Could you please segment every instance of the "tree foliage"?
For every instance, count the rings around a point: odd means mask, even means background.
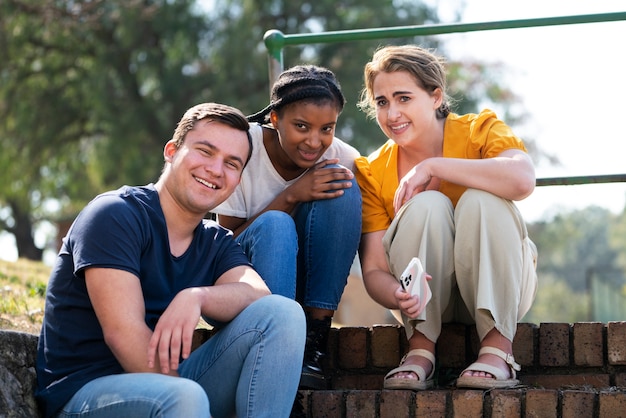
[[[97,193],[124,183],[143,183],[153,180],[158,174],[162,161],[160,149],[171,134],[182,112],[206,91],[205,75],[189,69],[201,61],[200,41],[207,29],[206,17],[193,13],[194,1],[93,0],[89,1],[44,1],[8,0],[0,3],[0,80],[0,136],[3,164],[0,205],[8,210],[3,211],[0,226],[15,235],[20,256],[31,258],[42,257],[33,242],[33,229],[40,221],[54,215],[45,210],[47,201],[59,202],[62,212],[55,210],[54,216],[73,216],[78,208]]]
[[[40,259],[42,251],[34,242],[33,231],[41,221],[72,218],[83,205],[97,193],[126,184],[142,184],[155,180],[162,166],[162,148],[183,112],[197,102],[216,101],[233,105],[250,114],[266,106],[270,87],[263,35],[272,28],[289,34],[438,23],[436,11],[415,0],[320,0],[314,1],[254,0],[3,0],[0,4],[0,222],[0,229],[15,235],[20,257]],[[626,212],[616,217],[604,209],[593,208],[560,214],[552,220],[529,225],[530,234],[538,245],[540,288],[537,300],[527,318],[534,320],[574,321],[589,318],[589,280],[601,280],[626,296]],[[376,125],[355,107],[362,87],[362,69],[376,48],[384,44],[419,43],[446,57],[445,45],[434,38],[415,37],[286,47],[285,66],[311,62],[334,70],[349,101],[339,121],[337,134],[367,155],[385,140]],[[512,125],[524,122],[525,113],[515,92],[500,82],[508,69],[502,65],[449,61],[448,66],[450,91],[458,113],[475,112],[494,103],[502,110],[498,115]],[[524,139],[533,156],[542,155],[530,137]]]
[[[617,218],[606,209],[592,206],[582,210],[562,213],[556,216],[549,222],[541,222],[534,225],[531,229],[542,258],[550,262],[539,265],[539,271],[543,274],[566,278],[568,285],[575,291],[581,291],[588,288],[587,279],[593,274],[601,274],[604,279],[616,284],[621,282],[622,275],[617,274],[619,251],[611,242],[610,237],[612,226],[616,224]]]
[[[616,215],[603,208],[592,206],[584,209],[562,212],[549,221],[537,222],[529,225],[529,234],[537,246],[539,254],[538,264],[539,288],[535,302],[526,320],[535,321],[539,319],[543,321],[570,322],[585,320],[605,321],[623,319],[618,317],[623,312],[626,305],[626,270],[623,257],[626,252],[626,235],[622,233],[624,229],[626,214]],[[612,306],[600,306],[610,304],[599,295],[594,294],[603,289],[612,289],[613,296],[622,301]],[[596,312],[603,312],[606,317],[598,318]]]
[[[266,51],[262,37],[268,29],[278,29],[286,34],[437,23],[436,11],[419,2],[403,0],[323,0],[294,2],[285,0],[231,0],[198,2],[194,0],[5,0],[0,3],[0,142],[3,150],[0,161],[5,168],[0,174],[0,229],[15,234],[20,256],[38,259],[41,255],[32,238],[37,224],[47,219],[70,218],[95,194],[125,184],[141,184],[156,180],[162,165],[162,148],[185,109],[199,102],[216,101],[235,105],[247,113],[253,113],[267,105],[269,88]],[[362,67],[381,44],[414,42],[446,52],[435,38],[408,38],[290,47],[285,51],[285,64],[314,63],[334,70],[349,101],[339,121],[338,135],[366,154],[385,141],[380,130],[355,107],[362,85]],[[450,63],[451,85],[460,112],[475,111],[486,99],[510,105],[518,99],[508,88],[499,86],[489,67],[473,63]]]

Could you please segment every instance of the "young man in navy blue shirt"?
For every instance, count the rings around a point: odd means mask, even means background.
[[[123,188],[99,195],[82,210],[65,237],[48,285],[44,322],[39,343],[37,366],[37,397],[46,417],[118,417],[122,416],[197,417],[288,417],[295,397],[300,376],[306,329],[303,312],[297,303],[281,296],[272,295],[228,230],[204,218],[210,210],[225,200],[235,189],[251,153],[248,123],[240,110],[216,103],[204,103],[187,110],[164,149],[165,168],[156,184]],[[191,352],[192,334],[201,316],[219,329],[204,345]]]

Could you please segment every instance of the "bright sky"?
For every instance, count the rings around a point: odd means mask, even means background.
[[[533,121],[518,135],[533,137],[542,149],[558,156],[562,163],[560,167],[549,166],[545,163],[537,165],[537,177],[551,177],[626,173],[626,134],[621,122],[626,108],[626,56],[622,42],[626,34],[626,21],[537,28],[508,29],[441,36],[445,43],[449,59],[475,58],[485,62],[503,62],[511,69],[509,82],[513,83],[512,87],[522,98],[524,105],[531,115]],[[492,0],[426,0],[438,6],[444,22],[451,22],[454,11],[465,1],[466,7],[461,22],[467,23],[617,12],[626,11],[626,0],[530,0],[520,1]],[[578,209],[593,205],[605,207],[616,213],[621,212],[626,205],[626,183],[574,186],[546,186],[537,188],[533,195],[518,204],[526,220],[530,222],[548,218],[550,214],[561,209]],[[17,256],[12,236],[0,233],[0,259],[15,260]]]
[[[549,27],[495,30],[441,36],[449,59],[473,58],[488,62],[503,62],[511,69],[509,81],[512,85],[512,89],[522,97],[523,104],[532,117],[532,122],[522,131],[517,132],[522,138],[526,135],[535,139],[542,149],[558,156],[562,164],[558,167],[550,166],[545,162],[537,164],[537,177],[551,177],[626,173],[626,133],[623,127],[626,93],[626,61],[622,41],[626,35],[626,20],[617,22],[581,24]],[[515,2],[499,0],[465,0],[466,6],[461,22],[469,23],[619,12],[626,12],[626,0],[528,0]],[[527,221],[546,219],[557,209],[576,209],[594,205],[605,207],[616,213],[622,212],[626,204],[626,183],[573,186],[545,186],[537,188],[533,195],[518,204]],[[451,22],[454,11],[463,0],[428,0],[433,4],[438,4],[443,22]]]

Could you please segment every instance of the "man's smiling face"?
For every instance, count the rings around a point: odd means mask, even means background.
[[[228,198],[233,192],[240,181],[242,172],[248,157],[249,145],[247,133],[219,122],[201,120],[186,134],[185,139],[178,149],[172,140],[166,144],[164,152],[166,159],[170,164],[168,186],[169,192],[179,205],[195,213],[205,214]]]

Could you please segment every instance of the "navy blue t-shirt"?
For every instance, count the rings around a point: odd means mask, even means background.
[[[225,272],[237,266],[250,264],[242,249],[232,238],[232,233],[212,221],[205,220],[196,228],[192,242],[186,252],[178,257],[171,255],[165,221],[157,192],[152,184],[141,187],[124,187],[98,196],[81,211],[65,237],[48,283],[44,321],[39,341],[37,361],[37,397],[47,418],[53,416],[85,383],[102,376],[123,373],[123,369],[105,343],[102,330],[92,306],[86,289],[84,271],[91,266],[124,270],[133,274],[140,280],[145,303],[146,323],[153,330],[161,315],[178,292],[185,288],[211,285]]]

